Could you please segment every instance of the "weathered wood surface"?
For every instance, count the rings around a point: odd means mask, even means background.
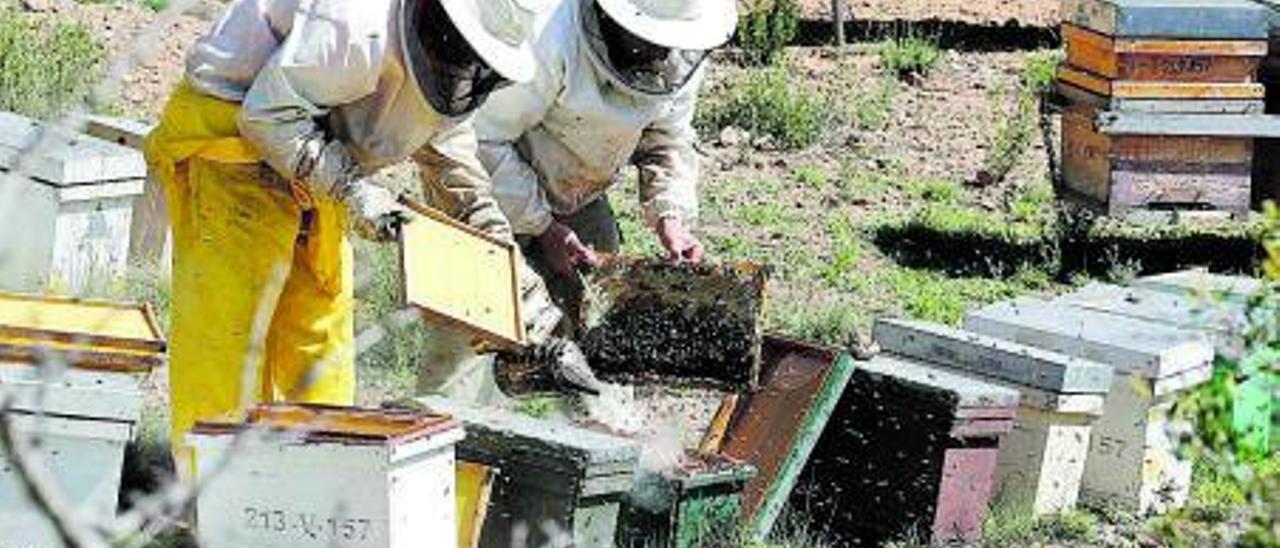
[[[464,436],[460,427],[399,446],[299,442],[286,437],[244,444],[235,443],[235,436],[193,434],[188,438],[196,451],[197,477],[205,478],[217,471],[217,479],[202,489],[195,508],[201,517],[196,527],[198,545],[213,548],[315,548],[341,546],[352,548],[408,548],[412,546],[455,548],[458,540],[454,444]]]
[[[496,240],[431,208],[401,199],[414,213],[401,230],[399,248],[404,302],[418,309],[429,323],[465,333],[499,348],[517,348],[525,343],[525,332],[520,307],[521,299],[519,278],[520,258],[514,244]]]
[[[78,514],[88,516],[112,516],[116,514],[125,445],[133,436],[133,428],[127,423],[12,412],[7,417],[16,435],[40,439],[35,448],[39,461],[47,470],[59,494]],[[0,536],[5,547],[53,548],[65,546],[44,511],[37,508],[20,482],[16,471],[7,464],[0,467]]]
[[[0,112],[0,170],[10,171],[21,162],[25,173],[44,183],[60,187],[64,186],[144,179],[146,175],[146,165],[141,153],[129,148],[62,128],[47,125],[13,113]],[[36,143],[40,144],[37,154],[30,154]]]
[[[1265,102],[1259,99],[1247,100],[1218,99],[1198,100],[1176,99],[1136,99],[1105,96],[1094,93],[1066,82],[1058,82],[1057,88],[1060,95],[1070,103],[1090,106],[1100,111],[1116,111],[1140,113],[1197,114],[1262,114],[1265,109]]]
[[[1248,166],[1234,165],[1181,165],[1155,162],[1147,163],[1117,163],[1114,173],[1109,208],[1114,215],[1132,209],[1169,207],[1174,208],[1194,207],[1227,211],[1240,215],[1247,214],[1250,206],[1251,188],[1251,171]]]
[[[1221,0],[1210,2],[1198,0],[1062,0],[1062,16],[1065,21],[1115,37],[1226,40],[1266,40],[1269,28],[1269,11],[1261,4],[1244,0]]]
[[[760,539],[768,536],[794,488],[802,471],[848,384],[854,369],[852,358],[847,354],[777,337],[765,336],[762,349],[761,389],[742,395],[720,450],[722,454],[752,464],[759,472],[748,483],[742,495],[743,516],[748,520],[751,533]]]
[[[1182,295],[1187,295],[1204,299],[1221,299],[1238,305],[1246,302],[1248,297],[1263,289],[1263,282],[1257,278],[1210,273],[1202,268],[1144,277],[1133,282],[1136,287]]]
[[[1106,284],[1092,283],[1072,293],[1057,298],[1054,302],[1186,329],[1207,331],[1216,342],[1218,354],[1239,357],[1243,349],[1243,331],[1246,325],[1246,309],[1240,304],[1148,289],[1124,287]]]
[[[960,373],[952,372],[936,366],[891,355],[881,355],[870,361],[855,363],[856,368],[875,375],[890,376],[902,382],[911,383],[954,394],[958,409],[969,408],[989,408],[1004,409],[1016,407],[1019,401],[1019,393],[1015,390],[998,386]]]
[[[1097,125],[1102,133],[1114,135],[1139,135],[1253,138],[1280,138],[1280,116],[1275,115],[1255,114],[1250,115],[1224,114],[1209,116],[1198,114],[1131,113],[1125,112],[1103,112],[1098,114]]]
[[[15,364],[0,362],[0,397],[10,399],[12,409],[23,412],[52,414],[62,416],[123,423],[132,423],[138,421],[143,405],[142,385],[145,375],[86,370],[71,368],[58,374],[23,363]]]
[[[1066,44],[1068,64],[1109,79],[1124,80],[1217,83],[1248,83],[1257,81],[1258,70],[1267,52],[1266,40],[1237,41],[1118,40],[1066,22],[1062,27],[1063,39]]]
[[[1024,406],[1019,411],[1018,426],[1001,440],[997,465],[997,492],[1005,504],[1028,508],[1036,515],[1050,514],[1070,510],[1076,506],[1086,463],[1094,416],[1076,413],[1057,413]]]
[[[874,338],[885,351],[1012,383],[1059,393],[1080,393],[1105,394],[1110,387],[1113,370],[1111,366],[969,332],[942,325],[900,320],[881,320],[875,325]]]
[[[1177,99],[1198,100],[1221,99],[1244,100],[1262,100],[1265,96],[1265,88],[1262,84],[1252,83],[1207,83],[1129,80],[1113,80],[1086,72],[1070,66],[1064,65],[1058,68],[1058,79],[1069,84],[1100,95],[1134,99]]]
[[[1150,379],[1159,379],[1206,367],[1214,360],[1213,344],[1201,333],[1068,306],[1056,305],[1035,299],[1021,298],[985,307],[968,315],[965,322],[965,329],[980,333],[1112,365],[1118,376],[1135,373]]]

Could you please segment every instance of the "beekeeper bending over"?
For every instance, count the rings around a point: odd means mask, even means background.
[[[170,373],[173,443],[180,471],[191,466],[181,438],[195,421],[237,411],[258,400],[351,404],[354,396],[353,267],[347,228],[376,241],[393,238],[401,213],[391,192],[366,179],[378,169],[413,156],[422,164],[460,218],[498,237],[511,238],[510,227],[494,203],[488,178],[475,156],[476,141],[468,116],[507,80],[528,81],[536,67],[527,37],[542,0],[238,0],[188,55],[186,81],[173,93],[159,126],[147,139],[147,162],[166,190],[174,240]]]
[[[564,0],[535,32],[534,45],[539,67],[533,80],[496,92],[476,116],[476,128],[480,141],[480,158],[493,179],[495,197],[522,242],[527,257],[545,276],[559,299],[577,266],[597,264],[597,252],[615,252],[620,246],[619,229],[605,193],[621,178],[620,170],[629,163],[638,168],[640,202],[646,223],[656,234],[670,262],[701,262],[704,247],[690,229],[697,212],[696,186],[699,174],[692,119],[708,53],[732,38],[737,22],[735,0]]]

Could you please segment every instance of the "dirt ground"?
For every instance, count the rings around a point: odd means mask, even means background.
[[[882,21],[900,21],[907,22],[934,19],[975,24],[1004,23],[1010,21],[1033,26],[1051,26],[1057,23],[1060,3],[1056,0],[843,0],[847,18],[851,20]],[[831,15],[831,0],[801,0],[802,12],[807,19],[829,19]]]

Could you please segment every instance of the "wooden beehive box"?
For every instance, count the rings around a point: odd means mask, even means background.
[[[0,209],[7,226],[23,229],[0,231],[0,290],[32,292],[48,288],[76,292],[94,284],[104,284],[123,274],[128,264],[135,199],[144,193],[147,166],[139,152],[111,143],[31,120],[15,114],[0,111]]]
[[[1061,85],[1062,92],[1069,102],[1062,116],[1063,146],[1063,177],[1067,188],[1085,201],[1111,215],[1118,215],[1141,209],[1214,209],[1242,215],[1249,211],[1251,198],[1253,138],[1238,136],[1215,136],[1210,128],[1198,131],[1196,127],[1175,131],[1155,126],[1115,132],[1099,126],[1100,116],[1106,115],[1107,98],[1069,85]],[[1204,118],[1212,125],[1228,126],[1232,119],[1215,117]]]
[[[402,203],[415,213],[401,229],[400,252],[404,302],[420,311],[428,323],[466,334],[494,348],[515,349],[525,345],[526,337],[520,306],[521,301],[519,273],[521,259],[514,244],[497,240],[434,209],[403,199]]]
[[[1042,515],[1075,508],[1085,468],[1092,426],[1102,412],[1106,394],[1112,383],[1113,371],[1110,366],[935,324],[884,319],[876,324],[874,338],[886,351],[924,361],[995,384],[1019,390],[1021,398],[1016,427],[1001,441],[997,472],[997,493],[1002,500]]]
[[[67,501],[84,515],[112,516],[118,500],[125,444],[131,439],[143,405],[142,384],[150,371],[164,362],[165,343],[147,306],[0,293],[0,397],[12,398],[10,417],[17,431],[39,440],[38,451]],[[43,513],[32,505],[10,466],[0,467],[0,530],[7,546],[56,548],[64,545]]]
[[[1111,502],[1142,512],[1163,512],[1183,506],[1188,499],[1191,477],[1191,463],[1178,455],[1176,440],[1169,429],[1169,413],[1176,397],[1212,378],[1213,343],[1202,333],[1060,304],[1056,305],[1035,299],[1019,299],[986,307],[967,316],[965,329],[983,334],[1111,365],[1116,370],[1101,419],[1094,426],[1081,494],[1085,500]]]
[[[1061,10],[1064,21],[1114,37],[1129,38],[1204,40],[1265,40],[1268,34],[1268,9],[1260,4],[1246,0],[1189,1],[1185,0],[1063,0]]]
[[[801,476],[800,485],[790,500],[793,507],[805,509],[812,523],[821,525],[818,532],[844,545],[873,546],[911,534],[939,543],[978,540],[993,491],[999,440],[1013,428],[1019,392],[902,357],[883,354],[867,362],[857,362],[853,377]]]
[[[796,485],[798,478],[846,389],[854,369],[853,358],[846,353],[774,336],[766,336],[763,341],[760,389],[741,396],[723,441],[722,454],[752,464],[759,472],[746,485],[742,497],[743,516],[749,532],[757,538],[767,538]]]
[[[731,545],[736,539],[741,510],[741,494],[745,485],[756,473],[754,468],[739,461],[715,454],[706,455],[690,452],[685,460],[695,465],[639,475],[624,516],[625,523],[618,546],[622,548],[694,548]]]
[[[454,445],[463,438],[463,430],[448,416],[425,412],[369,410],[336,407],[279,405],[258,407],[244,420],[198,422],[187,439],[196,450],[197,477],[212,477],[199,496],[197,533],[201,545],[211,548],[394,547],[457,548],[458,542]]]
[[[1215,299],[1208,294],[1198,297],[1189,293],[1182,294],[1094,283],[1054,301],[1058,303],[1205,333],[1215,343],[1217,355],[1234,362],[1244,358],[1246,351],[1245,331],[1247,327],[1246,307],[1241,303]],[[1233,429],[1239,434],[1242,447],[1257,454],[1268,454],[1270,445],[1275,382],[1272,375],[1263,372],[1238,370],[1232,398]]]
[[[1069,23],[1063,23],[1062,32],[1067,52],[1067,64],[1113,81],[1136,81],[1255,84],[1258,80],[1258,72],[1268,47],[1265,39],[1239,40],[1184,40],[1117,38]]]
[[[509,548],[517,538],[526,538],[529,545],[612,546],[616,537],[624,502],[634,485],[640,449],[635,441],[574,426],[542,420],[494,408],[481,408],[439,397],[427,397],[419,400],[429,407],[451,413],[464,423],[468,436],[458,447],[458,459],[495,468],[499,471],[480,541],[481,548]]]
[[[628,381],[658,380],[699,381],[734,389],[754,389],[759,383],[761,326],[768,269],[763,265],[744,263],[722,265],[672,266],[660,262],[615,257],[586,276],[584,296],[578,316],[578,339],[594,370],[604,378]]]

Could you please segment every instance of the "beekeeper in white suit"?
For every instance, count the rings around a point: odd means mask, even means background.
[[[535,31],[534,48],[540,67],[532,80],[495,92],[477,114],[475,124],[480,143],[480,158],[493,180],[495,198],[521,240],[527,257],[545,276],[559,299],[572,288],[575,268],[600,262],[596,252],[615,252],[620,246],[620,233],[605,193],[621,178],[620,172],[629,162],[638,168],[640,202],[646,223],[655,232],[670,262],[700,263],[704,247],[690,229],[699,208],[696,192],[699,170],[692,119],[709,52],[730,40],[736,28],[737,13],[735,0],[564,0]]]

